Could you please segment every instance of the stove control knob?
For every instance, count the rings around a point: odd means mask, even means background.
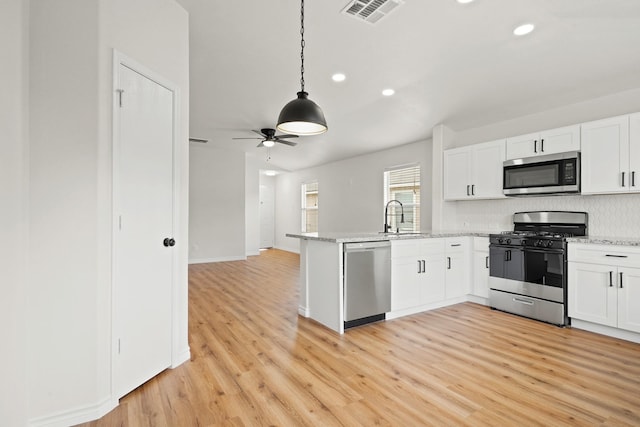
[[[548,242],[547,240],[547,245],[545,246],[549,247],[552,247],[553,245],[553,241],[549,240]]]
[[[511,239],[506,239],[506,244],[511,244]]]
[[[498,243],[500,244],[504,244],[504,239],[502,238],[498,238]]]
[[[544,242],[542,240],[538,240],[536,243],[536,246],[543,246]]]

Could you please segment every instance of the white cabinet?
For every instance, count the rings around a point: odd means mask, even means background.
[[[582,124],[582,193],[588,194],[609,193],[624,193],[640,191],[640,137],[640,113],[615,117]]]
[[[581,146],[580,137],[580,125],[570,126],[507,138],[506,143],[506,158],[507,160],[572,151],[579,151]]]
[[[622,329],[633,332],[640,332],[640,248],[634,247],[594,245],[580,244],[570,244],[568,258],[568,313],[571,318]]]
[[[444,239],[410,239],[406,240],[392,240],[392,311],[400,310],[427,304],[445,299],[445,253]]]
[[[502,169],[505,158],[505,139],[447,150],[444,153],[444,187],[443,191],[445,200],[490,199],[505,197],[502,190]]]
[[[445,298],[449,299],[461,297],[470,293],[469,254],[469,238],[465,237],[458,238],[445,238],[446,252],[445,250],[446,260],[445,283],[446,283],[445,292]]]
[[[485,237],[473,237],[473,279],[472,294],[479,297],[485,298],[489,298],[489,238]]]

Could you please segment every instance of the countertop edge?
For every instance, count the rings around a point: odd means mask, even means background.
[[[608,245],[627,246],[640,246],[640,239],[634,239],[618,237],[606,236],[588,236],[584,237],[575,237],[567,238],[567,243],[592,244]]]
[[[488,237],[490,232],[475,232],[465,231],[463,232],[453,232],[419,233],[395,234],[387,235],[379,233],[359,233],[351,235],[347,233],[329,233],[325,234],[311,233],[300,233],[302,234],[288,233],[284,235],[287,237],[308,240],[321,241],[335,243],[348,243],[374,241],[388,241],[433,238],[460,237]]]

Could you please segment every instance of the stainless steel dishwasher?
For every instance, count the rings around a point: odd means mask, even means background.
[[[348,328],[385,319],[385,313],[391,311],[391,245],[389,241],[346,243],[344,249],[344,327]]]

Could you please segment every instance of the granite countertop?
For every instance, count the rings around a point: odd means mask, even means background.
[[[640,246],[640,238],[634,237],[624,237],[602,236],[585,236],[583,237],[575,237],[567,238],[567,242],[572,243],[587,243],[592,244],[613,245]]]
[[[387,234],[375,232],[364,232],[358,233],[336,232],[308,233],[293,234],[295,233],[287,233],[286,236],[289,237],[310,240],[322,241],[338,243],[397,240],[408,239],[439,238],[468,236],[479,237],[488,237],[491,232],[483,231],[441,231],[439,232],[403,233],[395,234]]]

